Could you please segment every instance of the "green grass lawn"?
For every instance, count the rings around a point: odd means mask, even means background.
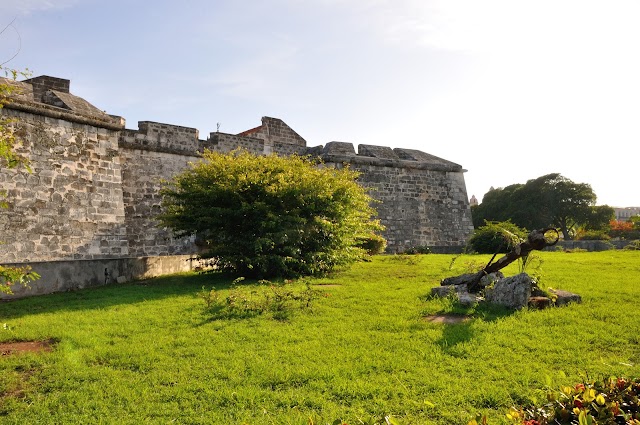
[[[391,416],[403,424],[465,424],[478,413],[486,414],[490,424],[508,424],[505,415],[511,405],[529,403],[546,386],[574,385],[586,376],[594,379],[612,375],[640,377],[640,252],[610,251],[598,253],[540,252],[542,286],[568,290],[582,295],[583,303],[541,311],[525,310],[513,312],[482,306],[465,309],[446,299],[430,299],[429,292],[442,278],[464,272],[469,263],[485,263],[489,256],[462,256],[449,271],[452,255],[381,256],[332,277],[310,281],[322,293],[307,307],[295,303],[284,312],[266,311],[262,314],[206,307],[201,292],[214,286],[222,301],[231,294],[253,297],[270,292],[269,284],[244,281],[232,288],[230,278],[217,275],[179,275],[138,282],[0,303],[0,341],[55,339],[53,351],[0,356],[0,424],[326,424],[340,418],[351,425]],[[424,316],[445,312],[467,313],[473,319],[459,324],[430,323]],[[303,283],[289,283],[284,287],[304,290]],[[517,267],[511,264],[504,274],[517,274]]]

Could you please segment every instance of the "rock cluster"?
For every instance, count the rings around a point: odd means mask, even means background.
[[[447,284],[432,288],[432,295],[440,297],[455,296],[461,304],[466,305],[483,302],[504,306],[508,308],[517,310],[526,307],[541,309],[552,306],[559,306],[574,302],[581,303],[581,296],[567,291],[550,289],[548,294],[538,288],[534,280],[526,272],[514,276],[506,277],[500,272],[496,272],[483,277],[481,283],[484,290],[478,293],[469,293],[466,284]]]

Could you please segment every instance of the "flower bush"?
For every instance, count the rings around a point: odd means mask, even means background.
[[[568,386],[563,387],[559,390],[546,390],[547,403],[540,407],[535,406],[512,408],[507,417],[512,420],[514,424],[533,425],[557,425],[566,424],[589,425],[640,425],[640,406],[639,402],[640,388],[640,379],[629,379],[622,377],[610,377],[600,381],[596,381],[580,383],[572,387]]]

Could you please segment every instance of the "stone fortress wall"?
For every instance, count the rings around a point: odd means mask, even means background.
[[[29,289],[15,288],[17,297],[127,280],[189,269],[194,266],[193,257],[197,251],[193,238],[176,239],[169,230],[160,228],[154,217],[160,212],[160,182],[184,170],[205,149],[227,153],[239,147],[258,154],[308,154],[320,156],[329,166],[341,167],[347,165],[361,172],[360,183],[372,189],[371,195],[381,202],[377,206],[379,218],[385,226],[389,252],[402,252],[411,247],[429,246],[436,252],[455,252],[463,246],[473,230],[462,166],[420,151],[359,144],[357,153],[352,144],[339,142],[308,148],[305,140],[280,119],[264,117],[260,126],[236,135],[216,132],[201,140],[196,129],[147,121],[138,122],[138,130],[126,129],[122,118],[106,114],[69,91],[70,80],[41,76],[20,82],[10,82],[19,88],[19,94],[0,111],[4,117],[15,119],[14,129],[23,142],[16,150],[30,159],[32,172],[21,169],[0,169],[0,188],[8,193],[9,209],[0,210],[0,264],[30,264],[44,276]]]

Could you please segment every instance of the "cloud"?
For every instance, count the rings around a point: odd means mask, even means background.
[[[270,38],[268,43],[257,43],[263,46],[248,51],[249,55],[236,61],[225,69],[217,72],[215,76],[207,79],[209,84],[217,87],[224,94],[247,99],[270,99],[279,98],[286,86],[287,80],[297,65],[297,59],[300,49],[295,41],[282,37]]]
[[[499,51],[508,51],[516,54],[521,51],[560,52],[567,48],[588,46],[600,51],[606,46],[619,43],[629,44],[637,40],[624,37],[638,34],[636,22],[640,12],[640,4],[632,0],[622,0],[611,3],[589,0],[541,0],[534,2],[503,0],[380,0],[368,9],[368,18],[380,35],[386,42],[455,51],[464,51],[472,53],[489,53]]]
[[[36,12],[49,10],[52,9],[61,9],[73,6],[82,0],[5,0],[0,1],[0,12],[6,17],[12,18],[19,16],[29,15]]]

